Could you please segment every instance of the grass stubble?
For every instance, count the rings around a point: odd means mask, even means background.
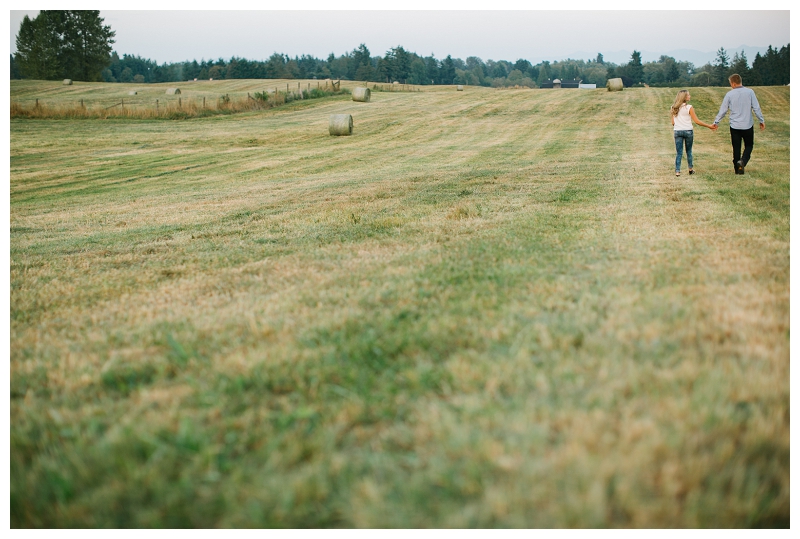
[[[726,132],[696,131],[694,176],[673,176],[674,149],[666,113],[674,96],[671,88],[599,92],[469,89],[465,92],[375,93],[370,104],[332,99],[290,108],[176,122],[11,120],[11,525],[23,527],[779,527],[789,524],[789,88],[756,88],[768,121],[745,176],[733,176]],[[713,116],[725,89],[697,89],[692,99],[703,120]],[[333,113],[354,114],[354,136],[328,137],[326,119]]]

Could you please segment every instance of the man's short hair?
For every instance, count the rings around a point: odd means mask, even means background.
[[[738,74],[733,74],[728,78],[731,83],[739,85],[742,84],[742,79],[740,75]]]

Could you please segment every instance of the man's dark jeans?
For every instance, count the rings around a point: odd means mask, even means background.
[[[730,128],[730,133],[733,152],[733,163],[735,168],[737,161],[741,160],[744,166],[746,166],[750,158],[754,143],[754,127],[745,130]],[[741,144],[744,140],[744,153],[741,152]]]

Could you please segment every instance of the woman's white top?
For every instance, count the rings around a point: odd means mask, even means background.
[[[684,103],[680,106],[678,114],[674,118],[674,131],[685,130],[693,130],[693,126],[691,117],[689,111],[692,106]]]

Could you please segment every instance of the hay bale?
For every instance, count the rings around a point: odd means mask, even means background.
[[[371,92],[369,88],[361,87],[355,87],[352,92],[352,100],[359,102],[369,102],[371,97]]]
[[[178,88],[170,88],[166,90],[166,94],[169,95],[180,95],[181,93],[180,89]]]
[[[139,93],[136,91],[130,91],[129,90],[128,95],[136,95]]]
[[[64,79],[63,81],[63,85],[73,85],[73,83],[72,79]]]
[[[463,85],[458,85],[457,87],[457,91],[463,91]]]
[[[608,80],[606,84],[608,91],[622,91],[624,86],[621,78],[614,78]]]
[[[330,116],[329,123],[329,134],[335,136],[348,136],[352,134],[353,126],[353,120],[351,114],[335,114]]]

